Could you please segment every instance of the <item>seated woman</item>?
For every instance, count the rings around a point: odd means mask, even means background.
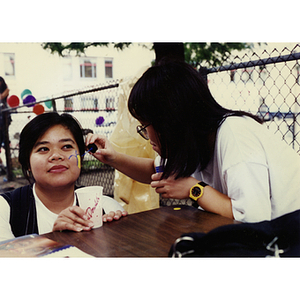
[[[84,210],[78,206],[74,192],[76,188],[75,184],[81,172],[81,161],[86,148],[84,142],[81,125],[70,115],[66,114],[60,115],[54,112],[38,115],[24,127],[20,135],[19,159],[24,175],[28,180],[30,184],[0,196],[0,241],[32,233],[42,234],[53,231],[69,230],[78,232],[92,230],[93,224],[85,214]],[[103,221],[112,221],[128,214],[113,198],[103,196],[103,208],[106,213],[103,217]]]

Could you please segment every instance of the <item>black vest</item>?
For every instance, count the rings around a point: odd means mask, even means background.
[[[33,185],[27,185],[1,195],[6,199],[10,207],[10,223],[12,231],[15,237],[17,237],[34,233],[39,234],[37,223],[37,217],[36,210],[35,201],[33,193]],[[78,205],[78,202],[76,198],[76,205]],[[75,187],[75,189],[79,187]]]
[[[15,237],[19,237],[20,236],[34,233],[39,234],[38,230],[37,221],[35,201],[32,188],[32,185],[27,185],[1,195],[5,198],[10,206],[10,223],[12,231]]]

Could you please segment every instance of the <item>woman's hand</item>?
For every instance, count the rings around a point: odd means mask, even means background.
[[[53,231],[57,231],[68,230],[80,232],[81,231],[87,231],[91,230],[94,225],[92,221],[88,220],[88,218],[85,214],[84,210],[81,208],[77,206],[73,206],[65,209],[58,215],[58,217],[54,223],[53,227]]]
[[[184,199],[189,198],[189,194],[190,188],[199,182],[198,180],[193,177],[175,179],[171,175],[169,178],[160,180],[162,173],[156,173],[152,175],[152,179],[151,186],[156,189],[156,192],[161,194],[162,198],[180,199]],[[210,186],[206,186],[204,190],[203,196],[196,202],[200,205],[202,209],[233,219],[233,216],[231,200],[227,195],[221,193],[215,189]]]
[[[91,153],[95,158],[104,163],[110,165],[115,159],[117,155],[117,152],[115,151],[106,137],[98,134],[95,134],[89,133],[86,138],[86,145],[94,143],[97,147],[98,149],[95,153]]]
[[[107,214],[104,214],[102,218],[103,218],[103,222],[110,222],[114,220],[119,220],[120,218],[128,215],[128,212],[126,211],[117,210],[116,212],[112,211]]]
[[[181,178],[175,179],[175,176],[171,176],[166,179],[161,179],[161,177],[162,173],[156,173],[151,176],[152,181],[151,183],[151,187],[155,188],[156,192],[160,194],[163,198],[180,199],[184,199],[189,198],[189,194],[190,188],[198,182],[198,180],[192,177]]]

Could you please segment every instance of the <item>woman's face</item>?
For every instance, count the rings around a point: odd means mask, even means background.
[[[151,144],[154,151],[161,155],[160,147],[160,143],[158,137],[158,136],[152,125],[150,125],[146,127],[147,132],[149,137],[150,143]]]
[[[53,188],[74,185],[80,174],[80,158],[79,149],[72,134],[68,129],[61,125],[55,125],[47,130],[44,135],[39,138],[34,146],[30,155],[30,169],[35,180],[36,185],[45,188]]]

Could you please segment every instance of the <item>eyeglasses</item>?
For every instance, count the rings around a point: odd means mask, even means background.
[[[144,139],[149,140],[148,132],[147,132],[146,128],[152,124],[150,123],[147,125],[143,125],[145,126],[139,125],[136,127],[137,133],[139,133]]]

